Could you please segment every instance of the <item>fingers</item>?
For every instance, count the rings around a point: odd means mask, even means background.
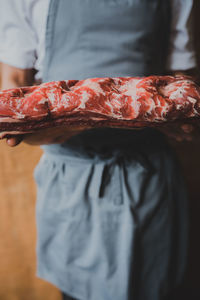
[[[11,136],[7,136],[7,145],[11,147],[14,147],[21,143],[22,141],[30,145],[39,145],[61,143],[65,142],[70,138],[82,132],[86,128],[75,128],[70,130],[65,127],[57,127],[55,128],[47,129],[36,132],[20,135]]]
[[[194,139],[189,135],[185,135],[183,136],[176,136],[175,139],[179,142],[184,142],[185,141],[190,142]]]
[[[187,134],[188,134],[194,131],[194,126],[190,124],[183,124],[182,126],[181,124],[181,129]]]
[[[35,133],[25,134],[23,140],[25,143],[33,146],[34,145],[38,146],[39,145],[59,144],[60,144],[65,142],[72,137],[78,134],[82,131],[82,129],[76,130],[66,130],[66,126],[63,130],[63,128],[57,128],[45,130],[42,130],[37,133]]]
[[[171,127],[167,126],[166,127],[161,129],[162,132],[169,137],[169,138],[174,139],[178,142],[183,142],[185,141],[190,142],[194,139],[194,135],[195,129],[193,125],[191,124],[182,124],[184,125],[179,125]]]
[[[18,145],[22,142],[23,138],[23,136],[21,135],[13,137],[12,136],[7,138],[7,145],[11,147],[14,147]]]
[[[72,137],[79,134],[79,132],[80,134],[82,130],[78,130],[80,131],[74,131],[68,132],[64,134],[59,135],[56,137],[49,139],[49,141],[46,141],[46,144],[60,144],[66,142]]]

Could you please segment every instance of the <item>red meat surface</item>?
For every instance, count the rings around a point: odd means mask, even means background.
[[[38,86],[26,87],[4,90],[0,92],[0,139],[10,134],[18,134],[37,131],[43,128],[49,128],[62,125],[71,126],[111,127],[128,128],[157,127],[167,123],[191,121],[199,122],[200,118],[200,88],[190,77],[182,76],[152,76],[141,78],[137,77],[101,78],[95,78],[78,81],[79,80],[67,80],[45,83]]]

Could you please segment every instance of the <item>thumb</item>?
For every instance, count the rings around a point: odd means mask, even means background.
[[[22,135],[18,135],[16,136],[11,136],[7,138],[7,145],[11,147],[14,147],[18,145],[22,142],[23,138],[23,137]]]

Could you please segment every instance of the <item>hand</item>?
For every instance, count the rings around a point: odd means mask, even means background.
[[[67,140],[73,136],[78,134],[86,128],[77,127],[75,128],[70,128],[70,129],[65,126],[61,126],[63,127],[57,127],[45,129],[43,129],[37,132],[20,135],[10,136],[7,140],[7,144],[12,147],[19,145],[22,141],[30,145],[35,145],[54,144],[58,144],[66,142]]]
[[[7,139],[7,145],[11,147],[14,147],[20,144],[23,140],[23,135],[17,135],[15,136],[9,136]]]
[[[172,124],[169,124],[164,127],[158,129],[170,138],[174,139],[179,142],[186,141],[192,141],[194,137],[194,135],[197,131],[197,128],[192,124],[181,124],[183,125],[178,124],[174,125],[176,124],[170,125]]]

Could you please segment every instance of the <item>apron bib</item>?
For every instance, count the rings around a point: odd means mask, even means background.
[[[68,79],[83,79],[93,77],[137,76],[143,76],[161,74],[165,72],[166,60],[166,55],[168,48],[168,39],[170,28],[170,16],[169,1],[163,0],[76,0],[74,1],[66,0],[51,1],[50,14],[47,26],[48,32],[46,42],[46,59],[43,77],[44,81],[48,81]],[[64,62],[58,64],[59,60]]]
[[[91,77],[122,76],[143,76],[153,74],[163,74],[165,71],[166,59],[166,55],[168,48],[168,40],[170,29],[170,1],[162,0],[61,0],[52,0],[50,4],[49,16],[47,24],[46,47],[46,56],[43,77],[43,81],[50,81],[68,79],[83,79]],[[88,152],[96,154],[96,149],[92,146],[98,144],[101,138],[101,144],[105,148],[118,144],[120,140],[124,140],[124,130],[110,129],[87,130],[72,138],[62,145],[53,145],[41,147],[48,153],[53,153],[59,155],[63,155],[88,157]],[[129,134],[128,140],[131,140],[136,131],[127,131],[126,136]],[[152,133],[155,136],[155,130],[147,130],[146,136]],[[104,136],[103,142],[101,136]]]

